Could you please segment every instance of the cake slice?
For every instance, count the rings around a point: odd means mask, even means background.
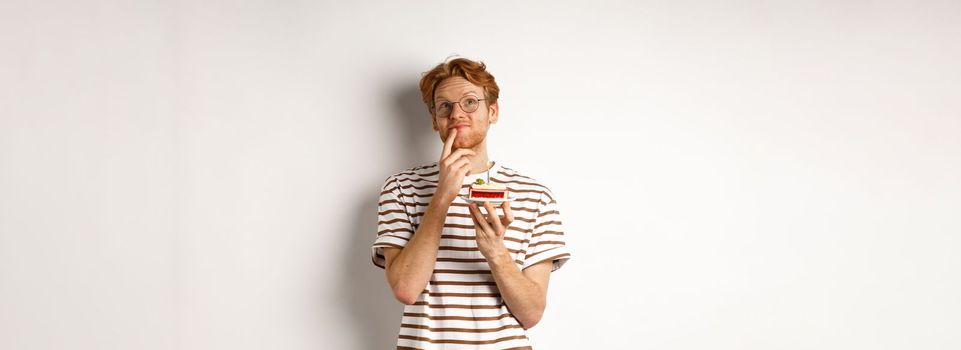
[[[473,183],[469,189],[468,194],[468,199],[481,200],[507,200],[509,191],[505,185],[499,184],[483,184]]]

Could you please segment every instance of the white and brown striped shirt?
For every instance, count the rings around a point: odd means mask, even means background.
[[[414,304],[405,306],[397,344],[397,349],[529,349],[533,346],[524,329],[509,311],[501,297],[487,262],[477,248],[473,223],[465,199],[458,197],[451,205],[446,217],[434,270],[426,288]],[[535,180],[495,163],[488,172],[466,176],[460,195],[466,195],[469,184],[480,178],[507,186],[512,197],[511,208],[515,218],[505,233],[504,242],[518,267],[523,269],[544,261],[553,261],[553,271],[559,268],[570,258],[556,201],[550,190]],[[387,178],[380,194],[377,238],[372,247],[372,258],[375,265],[384,269],[385,261],[383,247],[403,248],[415,232],[425,212],[437,185],[439,169],[436,163],[412,168]]]

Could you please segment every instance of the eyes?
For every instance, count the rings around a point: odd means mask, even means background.
[[[479,99],[472,97],[467,97],[456,103],[461,104],[462,108],[472,108],[472,107],[476,108],[479,103]],[[453,102],[447,101],[443,101],[437,105],[437,109],[444,109],[448,110],[453,108]]]
[[[437,103],[434,107],[436,116],[441,118],[449,116],[453,109],[454,104],[459,104],[461,109],[465,112],[470,113],[475,111],[478,109],[480,102],[484,99],[479,99],[473,96],[466,96],[457,102],[443,101]]]

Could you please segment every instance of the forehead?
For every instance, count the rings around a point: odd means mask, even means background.
[[[435,100],[440,99],[445,99],[449,100],[458,99],[472,92],[478,95],[483,94],[483,88],[473,84],[461,77],[452,77],[446,79],[439,83],[435,91]]]

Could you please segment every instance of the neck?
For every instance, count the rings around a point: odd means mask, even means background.
[[[485,140],[470,149],[476,153],[471,159],[471,169],[469,174],[476,174],[481,173],[487,171],[490,167],[486,144],[486,140]]]

